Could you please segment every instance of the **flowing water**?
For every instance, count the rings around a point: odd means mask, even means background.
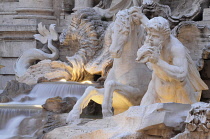
[[[76,97],[78,98],[82,96],[85,90],[91,84],[84,84],[72,82],[50,82],[48,83],[40,83],[36,85],[35,86],[31,91],[29,95],[22,95],[15,98],[13,102],[9,102],[12,104],[30,104],[41,105],[45,103],[46,99],[59,96],[63,98],[66,97]],[[24,102],[20,102],[21,98],[23,98],[27,96],[34,100],[29,100]]]
[[[19,115],[21,116],[17,116],[12,118],[8,121],[7,122],[7,123],[3,129],[0,129],[0,138],[2,139],[6,139],[16,136],[17,134],[18,127],[23,119],[27,117],[23,115]]]
[[[0,104],[0,116],[1,120],[0,125],[0,139],[6,139],[14,136],[17,135],[17,131],[18,127],[21,122],[21,121],[27,117],[37,115],[42,113],[42,109],[40,105],[22,105],[14,104],[16,105],[10,104]]]
[[[18,135],[17,131],[20,124],[25,118],[39,114],[40,116],[42,112],[42,110],[41,105],[45,103],[46,99],[58,96],[63,97],[61,98],[68,97],[76,97],[78,98],[82,96],[85,90],[91,84],[84,84],[72,82],[51,82],[47,83],[40,83],[36,85],[35,86],[28,95],[21,95],[13,99],[13,102],[12,102],[5,104],[0,103],[0,139],[7,139],[14,136]],[[28,99],[21,101],[20,100],[27,97]]]

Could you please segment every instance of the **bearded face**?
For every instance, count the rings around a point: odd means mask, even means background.
[[[141,63],[143,63],[150,62],[155,63],[158,58],[159,58],[161,50],[162,50],[163,43],[165,39],[165,35],[160,34],[159,32],[152,30],[154,31],[148,31],[148,34],[145,41],[144,45],[138,50],[137,55],[137,59],[135,59]]]

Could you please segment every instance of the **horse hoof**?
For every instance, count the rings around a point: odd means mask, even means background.
[[[66,123],[70,124],[73,123],[77,122],[80,118],[80,114],[78,113],[70,112],[66,120]]]

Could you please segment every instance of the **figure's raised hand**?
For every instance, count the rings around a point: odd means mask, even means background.
[[[142,9],[139,7],[136,6],[129,8],[128,11],[131,16],[133,20],[136,24],[140,24],[143,23],[141,24],[146,25],[149,20],[142,12]]]
[[[135,23],[136,22],[140,22],[143,17],[143,13],[141,11],[140,7],[134,6],[135,7],[130,7],[132,8],[128,9],[128,11]]]
[[[137,62],[144,63],[149,62],[149,58],[152,54],[153,52],[153,48],[151,46],[147,45],[143,45],[137,52],[137,56],[136,60]]]
[[[153,51],[149,58],[149,62],[154,63],[152,64],[156,64],[158,62],[160,54],[156,51]]]

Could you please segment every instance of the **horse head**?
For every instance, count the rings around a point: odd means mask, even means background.
[[[131,14],[130,9],[124,9],[126,10],[119,11],[116,15],[115,21],[114,21],[112,26],[111,28],[112,32],[111,37],[112,42],[110,47],[109,49],[110,55],[114,58],[120,58],[124,47],[125,45],[128,41],[130,35],[132,31],[133,29],[134,31],[134,26],[138,25],[139,26],[141,24],[137,24],[135,17],[133,16],[133,12]],[[137,7],[132,7],[132,9],[135,8]],[[131,10],[133,11],[135,10]]]

